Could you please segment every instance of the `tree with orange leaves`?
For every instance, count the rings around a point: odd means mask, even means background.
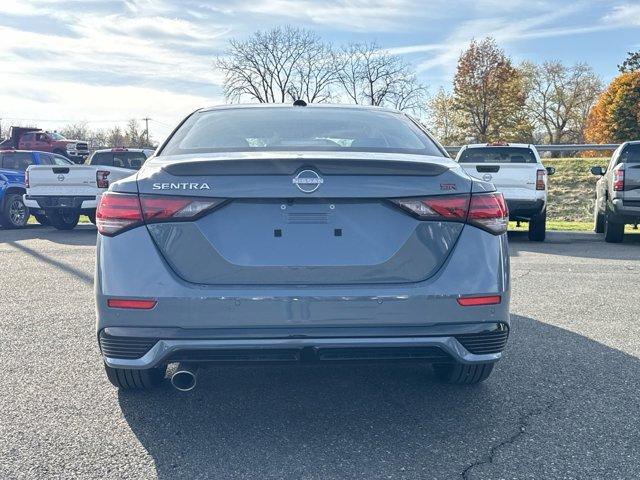
[[[640,139],[640,71],[622,73],[622,74],[615,78],[599,98],[589,115],[585,131],[585,138],[587,142],[598,143],[619,143],[630,140]]]

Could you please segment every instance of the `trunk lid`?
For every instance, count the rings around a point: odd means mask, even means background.
[[[393,205],[388,199],[440,195],[470,195],[472,181],[449,159],[411,155],[386,155],[284,154],[276,157],[272,152],[266,158],[208,156],[201,158],[189,158],[176,162],[161,157],[144,166],[138,177],[139,194],[181,195],[226,198],[226,203],[195,221],[149,224],[147,228],[163,256],[174,271],[187,282],[212,285],[312,285],[417,282],[428,278],[436,273],[451,251],[463,227],[462,223],[435,221],[421,221]]]

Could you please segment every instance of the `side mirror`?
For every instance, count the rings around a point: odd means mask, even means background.
[[[555,167],[546,167],[547,174],[550,176],[555,174]]]
[[[599,176],[603,176],[605,172],[601,166],[595,166],[591,167],[591,173],[594,175]]]

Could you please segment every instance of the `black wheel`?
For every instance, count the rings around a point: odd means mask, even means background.
[[[33,214],[37,222],[41,225],[46,226],[50,224],[50,222],[48,218],[45,214],[41,214],[35,213]]]
[[[612,216],[608,211],[605,217],[604,233],[605,237],[605,241],[609,243],[622,243],[624,236],[624,230],[625,224],[612,221]]]
[[[59,230],[71,230],[75,228],[79,220],[79,213],[75,211],[67,210],[63,210],[60,212],[48,212],[47,216],[54,227]]]
[[[110,367],[105,364],[104,367],[109,381],[120,390],[141,390],[150,389],[160,384],[163,379],[165,374],[165,370],[160,368],[147,369],[143,370],[125,369],[118,369]]]
[[[594,232],[599,234],[604,233],[605,227],[605,215],[598,210],[597,203],[594,207]]]
[[[530,241],[544,241],[546,236],[546,210],[545,210],[539,214],[535,215],[530,219],[528,227],[528,237]]]
[[[470,385],[479,383],[487,379],[490,375],[494,367],[494,363],[474,364],[466,364],[456,363],[454,364],[439,364],[433,365],[434,372],[438,380],[443,383],[463,385]]]
[[[93,212],[87,213],[87,217],[88,217],[90,222],[95,225],[96,223],[96,214],[94,210]]]
[[[0,225],[6,228],[22,228],[27,224],[30,214],[28,207],[25,206],[21,194],[8,194],[6,197],[3,210],[0,213]]]

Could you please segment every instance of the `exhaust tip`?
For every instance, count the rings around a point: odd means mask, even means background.
[[[171,383],[173,387],[180,391],[187,392],[192,390],[196,387],[197,379],[195,372],[189,369],[178,369],[171,377]]]

